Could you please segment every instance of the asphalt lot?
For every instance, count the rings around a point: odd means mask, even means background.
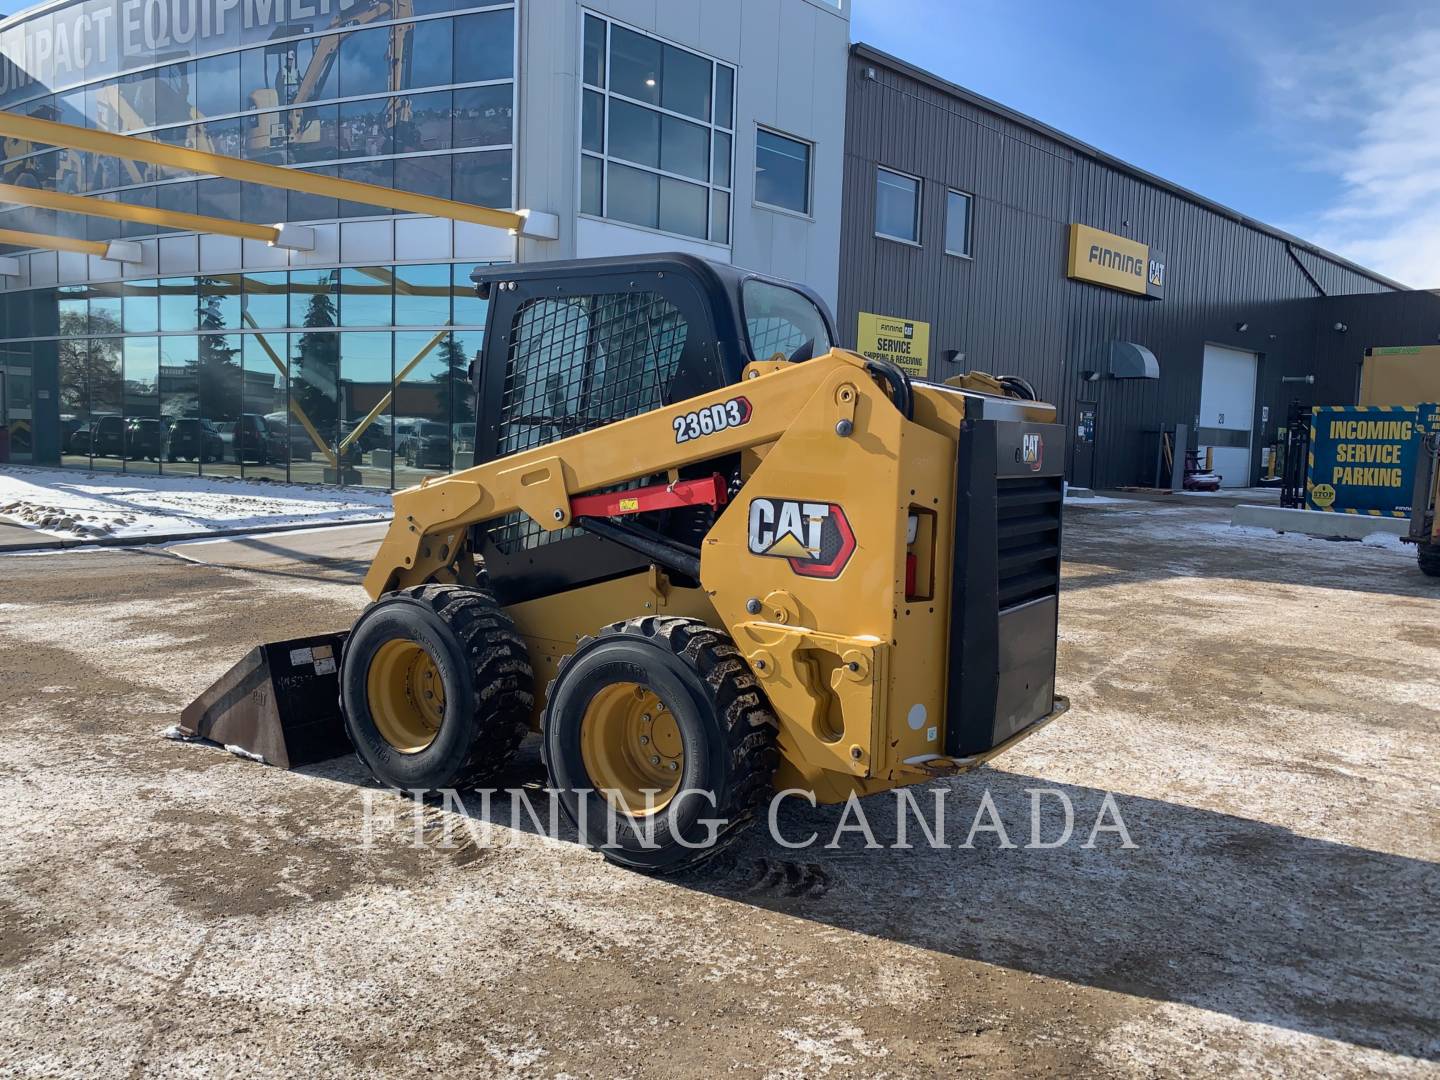
[[[1440,1055],[1440,815],[1433,769],[1440,752],[1440,593],[1406,554],[1377,546],[1233,533],[1226,508],[1198,500],[1077,508],[1068,514],[1059,678],[1073,711],[981,772],[941,783],[959,844],[986,789],[1017,844],[1029,839],[1028,788],[1057,787],[1070,798],[1082,836],[1111,792],[1135,847],[1100,833],[1093,848],[1003,849],[982,833],[973,848],[870,850],[852,833],[833,849],[784,850],[756,829],[720,864],[682,881],[656,881],[610,867],[594,853],[498,825],[486,844],[467,837],[455,813],[421,810],[372,791],[347,759],[292,774],[159,736],[182,707],[253,643],[345,626],[365,602],[357,583],[374,530],[331,530],[173,547],[0,556],[0,1076],[276,1075],[875,1076],[991,1075],[1194,1076],[1435,1076]],[[832,835],[837,811],[788,806],[779,818],[788,836]],[[870,800],[874,832],[894,839],[894,798]],[[537,780],[533,752],[515,767],[516,784]],[[1046,803],[1045,834],[1059,828],[1055,800]]]

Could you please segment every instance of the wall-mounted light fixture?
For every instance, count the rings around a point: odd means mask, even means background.
[[[1344,333],[1348,331],[1348,325],[1342,322],[1337,321],[1332,328],[1336,333]]]
[[[958,365],[964,362],[966,353],[954,348],[943,350],[943,358],[949,363]]]
[[[1234,324],[1235,331],[1242,333],[1248,331],[1249,327],[1249,323],[1246,321],[1239,321]]]

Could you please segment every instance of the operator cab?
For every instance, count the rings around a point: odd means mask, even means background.
[[[746,365],[756,359],[806,360],[830,351],[837,337],[832,316],[818,295],[802,285],[683,253],[480,267],[470,275],[480,297],[489,301],[484,344],[471,373],[476,402],[475,465],[638,415],[739,381]],[[649,561],[630,547],[575,528],[547,532],[521,513],[476,527],[475,548],[485,559],[490,585],[505,604],[635,572]],[[698,544],[714,511],[687,510],[641,515],[637,524],[676,544]],[[704,477],[718,472],[738,482],[738,457],[681,469],[683,477]]]

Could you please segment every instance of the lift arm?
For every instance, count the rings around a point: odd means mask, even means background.
[[[876,389],[862,358],[850,353],[835,351],[804,363],[766,361],[749,364],[741,382],[625,420],[454,473],[395,494],[393,520],[364,583],[371,597],[428,581],[466,581],[468,572],[467,527],[520,510],[549,532],[576,524],[575,496],[777,441],[811,398],[829,388],[842,412],[848,408],[852,421],[860,384]],[[691,415],[706,414],[709,433],[677,442],[677,428]],[[844,404],[838,400],[847,385]]]

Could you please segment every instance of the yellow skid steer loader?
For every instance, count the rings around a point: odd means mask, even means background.
[[[721,844],[779,789],[802,788],[827,804],[970,769],[1038,729],[1067,707],[1054,691],[1065,434],[1022,381],[975,376],[952,386],[913,380],[896,367],[839,349],[826,306],[804,287],[686,255],[480,268],[471,276],[488,305],[488,329],[472,375],[477,412],[474,466],[395,494],[393,521],[364,582],[372,601],[347,633],[260,647],[187,710],[182,726],[196,734],[242,745],[283,766],[334,751],[341,724],[358,757],[382,784],[411,790],[483,785],[495,777],[530,731],[539,730],[549,783],[584,839],[621,864],[661,873],[692,865],[720,845],[701,843],[716,820]]]

